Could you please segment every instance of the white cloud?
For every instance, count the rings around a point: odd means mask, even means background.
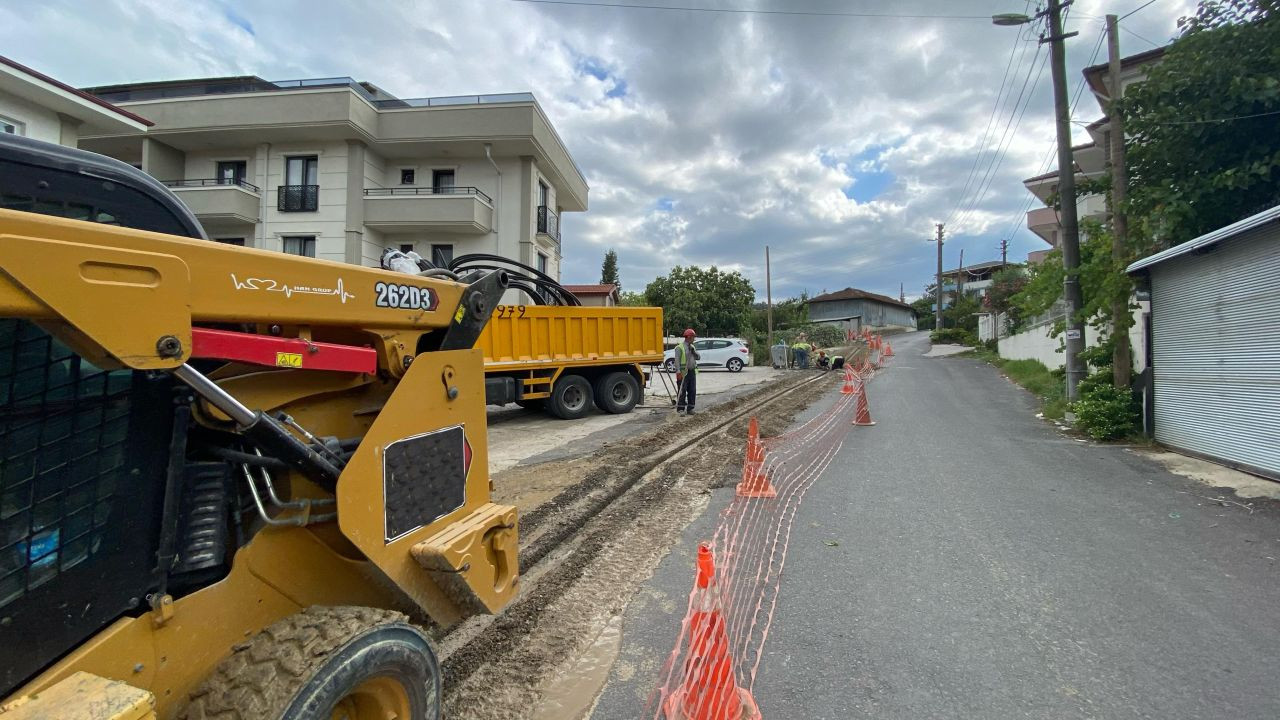
[[[536,5],[499,0],[312,3],[235,0],[50,0],[25,6],[0,27],[0,44],[9,56],[78,86],[241,73],[277,79],[351,75],[404,97],[534,91],[591,184],[590,212],[564,218],[565,281],[594,281],[605,249],[617,248],[624,285],[635,290],[677,262],[740,269],[763,291],[763,246],[773,249],[774,297],[851,285],[896,296],[900,282],[916,294],[933,272],[932,225],[958,207],[1018,29],[994,27],[984,20],[871,19],[765,16]],[[949,265],[964,247],[967,262],[998,257],[997,239],[1020,224],[1017,214],[1027,199],[1019,180],[1039,172],[1054,138],[1048,71],[1030,91],[1031,104],[981,202],[950,230]],[[1081,33],[1068,47],[1069,79],[1073,92],[1101,29],[1101,15],[1132,11],[1139,0],[1077,0],[1069,26]],[[1168,39],[1194,0],[1166,0],[1123,21],[1134,33],[1159,42]],[[979,3],[903,0],[876,8],[919,14],[980,14]],[[1023,228],[1015,237],[1013,256],[1044,245]],[[1092,120],[1100,115],[1095,101],[1085,96],[1076,117]],[[1126,54],[1149,48],[1127,32],[1121,42]],[[785,7],[831,8],[821,0],[800,0]],[[871,198],[859,195],[873,186],[869,172],[885,185]],[[1021,82],[1025,64],[1014,67],[1012,82]],[[734,7],[750,7],[757,0],[733,0]],[[1040,51],[1029,37],[1026,58]]]

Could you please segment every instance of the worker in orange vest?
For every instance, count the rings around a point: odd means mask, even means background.
[[[676,346],[674,356],[676,362],[678,389],[676,409],[678,413],[686,412],[689,416],[693,414],[696,397],[697,361],[701,359],[699,354],[693,346],[696,336],[695,331],[690,327],[684,331],[684,340]]]

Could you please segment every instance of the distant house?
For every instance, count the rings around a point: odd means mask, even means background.
[[[584,284],[582,285],[562,285],[565,289],[577,296],[584,306],[596,306],[611,307],[619,304],[620,295],[617,284]]]
[[[949,301],[958,288],[967,295],[971,295],[980,299],[985,296],[992,283],[994,275],[1006,267],[1021,267],[1021,264],[998,261],[991,261],[971,265],[942,272],[944,299],[944,306],[949,305]]]
[[[1200,455],[1280,481],[1280,322],[1280,296],[1274,281],[1280,274],[1280,205],[1137,262],[1127,268],[1150,293],[1147,358],[1151,369],[1146,402],[1148,427],[1158,442],[1192,455]]]
[[[807,303],[809,322],[838,324],[842,329],[858,331],[864,328],[877,329],[916,329],[916,317],[914,309],[909,305],[894,298],[851,288],[823,294],[810,299]]]

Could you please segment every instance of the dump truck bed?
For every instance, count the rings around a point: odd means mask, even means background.
[[[583,417],[593,404],[602,411],[614,414],[630,412],[641,401],[649,376],[645,366],[663,362],[662,308],[499,305],[475,345],[483,351],[487,403],[495,406],[515,402],[529,408],[544,407],[553,415],[567,420]]]
[[[625,364],[660,364],[663,358],[662,309],[642,307],[592,307],[499,305],[476,345],[484,352],[485,368],[487,373],[538,368]]]

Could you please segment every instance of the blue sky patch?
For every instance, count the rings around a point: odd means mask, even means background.
[[[668,197],[661,197],[656,202],[655,206],[658,210],[670,212],[674,207],[674,200]]]
[[[247,32],[249,34],[256,37],[256,34],[250,21],[246,18],[240,15],[232,8],[224,6],[223,13],[226,19],[233,24]]]

